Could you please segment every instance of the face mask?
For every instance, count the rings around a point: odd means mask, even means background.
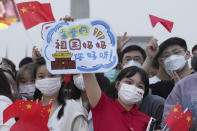
[[[123,66],[123,69],[128,68],[126,67],[136,66],[140,68],[141,68],[141,64],[133,60],[130,61]]]
[[[182,70],[184,67],[186,62],[185,58],[185,54],[184,56],[178,55],[173,55],[169,57],[164,61],[164,66],[166,71],[169,72],[173,71],[177,71],[177,72]]]
[[[73,79],[74,81],[75,86],[80,90],[83,91],[85,91],[85,87],[83,79],[83,76],[81,75],[79,76],[78,77]]]
[[[40,90],[43,95],[47,96],[51,96],[55,94],[60,90],[61,86],[61,78],[47,78],[40,80],[36,80],[35,82],[36,88]]]
[[[35,90],[35,84],[30,84],[28,85],[20,86],[19,88],[19,92],[22,97],[23,100],[32,100],[33,98],[33,97]]]
[[[120,72],[120,71],[116,69],[114,69],[110,70],[110,71],[105,73],[104,76],[108,78],[112,84],[112,82],[114,82]]]
[[[127,105],[130,105],[135,104],[140,101],[142,100],[144,93],[144,91],[133,85],[125,84],[121,84],[121,87],[118,93],[118,96],[123,103]]]

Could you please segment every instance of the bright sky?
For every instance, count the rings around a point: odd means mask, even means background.
[[[156,37],[159,41],[159,43],[168,38],[172,36],[176,36],[184,38],[187,42],[190,50],[195,43],[197,44],[197,40],[196,36],[197,32],[196,28],[197,18],[197,7],[196,9],[197,1],[195,0],[181,0],[144,0],[90,0],[90,18],[98,18],[106,20],[110,24],[117,35],[120,35],[127,31],[129,35],[138,36],[152,36]],[[42,47],[42,41],[40,38],[40,29],[41,25],[37,26],[29,31],[26,31],[21,23],[12,24],[8,29],[0,30],[0,58],[5,56],[6,45],[9,51],[8,57],[12,60],[18,65],[19,61],[24,57],[25,53],[25,46],[28,45],[28,55],[31,56],[31,49],[33,45],[37,45],[38,47]],[[52,7],[54,15],[57,20],[67,14],[70,14],[70,0],[51,0]],[[172,33],[168,33],[159,23],[154,30],[151,26],[150,21],[148,15],[150,14],[173,21],[175,23],[173,28]],[[23,0],[18,0],[15,2],[20,2]],[[45,1],[51,1],[47,0]]]

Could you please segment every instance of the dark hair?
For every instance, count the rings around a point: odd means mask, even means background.
[[[28,72],[31,76],[32,78],[36,78],[34,76],[34,72],[35,64],[33,63],[28,63],[30,64],[26,64],[22,67],[21,67],[17,73],[16,79],[17,85],[18,88],[19,86],[19,82],[21,78],[21,77],[25,71],[29,71]]]
[[[2,60],[0,64],[0,65],[4,67],[0,67],[5,71],[7,72],[14,78],[12,79],[16,80],[16,74],[17,70],[16,72],[16,67],[14,63],[10,60],[6,58],[2,58]]]
[[[81,96],[81,91],[75,86],[73,78],[73,75],[71,75],[71,78],[66,87],[66,91],[68,99],[75,99],[75,100],[80,98]]]
[[[128,52],[135,51],[139,51],[141,53],[144,60],[146,59],[146,54],[144,50],[144,49],[139,46],[135,45],[132,45],[127,47],[121,52],[120,59],[120,61],[121,63],[124,56],[124,54],[126,54]]]
[[[131,66],[131,67],[126,68],[122,70],[121,71],[117,77],[115,81],[120,81],[124,78],[126,77],[128,78],[133,76],[137,73],[139,73],[143,82],[145,85],[144,97],[148,95],[149,91],[149,81],[148,74],[142,69],[135,66]]]
[[[67,84],[66,89],[68,93],[67,94],[69,95],[67,95],[69,99],[79,99],[81,96],[81,91],[75,86],[73,78],[73,75],[71,75],[71,79],[69,83]],[[108,79],[105,77],[103,73],[96,73],[95,75],[98,83],[102,91],[105,92],[108,90],[106,89],[110,87],[110,83]]]
[[[62,104],[62,106],[58,113],[57,118],[60,119],[64,113],[64,108],[66,104],[65,101],[65,95],[63,90],[64,86],[64,83],[62,83],[62,85],[59,91],[58,100],[58,102],[61,106]],[[36,74],[39,67],[43,65],[46,65],[46,63],[43,57],[41,57],[37,59],[35,63],[34,77],[36,80]],[[35,100],[39,99],[40,101],[42,97],[42,95],[41,91],[36,88],[35,92],[34,93],[33,99]]]
[[[186,52],[187,50],[187,45],[185,40],[181,38],[177,37],[172,37],[168,39],[161,43],[159,47],[159,51],[157,55],[156,56],[153,61],[154,61],[156,66],[157,66],[158,69],[159,67],[158,58],[160,57],[164,50],[170,46],[174,45],[178,45],[184,49]]]
[[[32,63],[33,62],[31,57],[26,57],[22,59],[19,63],[19,68],[20,68],[24,65],[29,64],[27,63]]]
[[[2,95],[6,96],[12,100],[13,101],[14,101],[11,91],[11,89],[7,79],[4,73],[4,72],[0,67],[0,95]]]
[[[197,45],[194,45],[192,49],[192,54],[193,52],[193,51],[197,49]]]

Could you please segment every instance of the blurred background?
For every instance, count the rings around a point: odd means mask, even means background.
[[[117,36],[121,36],[124,32],[128,32],[128,36],[132,36],[135,38],[127,44],[138,44],[144,47],[147,42],[153,37],[157,38],[159,44],[164,40],[170,37],[175,36],[183,38],[187,41],[189,51],[197,42],[197,36],[196,38],[197,30],[196,26],[197,20],[197,7],[196,9],[197,1],[195,0],[182,1],[178,0],[120,0],[57,0],[40,0],[41,3],[46,2],[50,2],[52,6],[52,10],[55,18],[58,20],[66,15],[72,15],[76,18],[84,18],[88,17],[93,18],[102,19],[108,22],[116,33]],[[43,42],[41,38],[41,29],[42,23],[29,30],[25,30],[22,22],[17,22],[11,24],[8,28],[0,30],[0,57],[6,57],[14,61],[17,66],[19,61],[26,56],[31,56],[32,49],[33,45],[37,45],[40,50],[42,48]],[[151,14],[174,22],[174,26],[170,34],[161,24],[157,24],[155,28],[152,28],[149,17],[149,14]],[[22,2],[30,0],[15,0],[15,4],[16,3]]]

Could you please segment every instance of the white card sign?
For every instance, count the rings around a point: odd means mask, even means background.
[[[43,55],[46,61],[48,70],[54,74],[67,74],[84,73],[88,73],[105,72],[115,67],[118,61],[116,49],[117,46],[116,37],[114,33],[110,27],[105,21],[92,19],[80,19],[82,20],[77,20],[73,22],[69,22],[59,21],[61,22],[50,23],[43,25],[42,34],[43,40],[44,38],[45,44],[43,50]]]

